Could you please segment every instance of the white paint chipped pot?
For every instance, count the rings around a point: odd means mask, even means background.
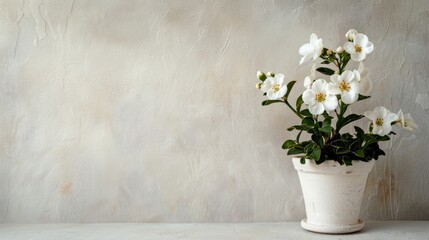
[[[358,161],[354,161],[352,166],[341,165],[333,160],[329,160],[317,166],[312,160],[306,160],[305,164],[300,164],[300,158],[293,158],[293,164],[298,173],[304,198],[307,218],[301,220],[301,225],[304,229],[315,232],[324,233],[330,233],[334,234],[355,232],[360,230],[364,227],[364,223],[359,217],[362,200],[368,175],[374,165],[374,161],[366,162]]]

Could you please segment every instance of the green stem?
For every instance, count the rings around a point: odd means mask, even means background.
[[[305,118],[299,113],[291,106],[287,100],[285,100],[286,105],[301,119]]]

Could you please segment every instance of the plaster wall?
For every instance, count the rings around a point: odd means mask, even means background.
[[[381,104],[395,112],[401,109],[412,114],[421,130],[413,134],[399,130],[391,143],[384,145],[388,156],[379,159],[369,178],[361,216],[369,220],[429,220],[429,2],[424,0],[408,1],[289,1],[271,0],[210,1],[30,0],[4,0],[0,5],[0,223],[95,222],[240,222],[297,221],[305,216],[299,181],[289,156],[281,148],[283,141],[294,135],[285,129],[298,121],[285,107],[279,105],[261,106],[264,97],[255,88],[257,70],[283,72],[288,80],[298,79],[297,90],[291,95],[295,99],[303,90],[302,81],[309,72],[312,63],[299,65],[298,48],[307,41],[313,32],[323,39],[325,45],[334,49],[345,42],[344,34],[350,27],[367,34],[376,47],[365,63],[370,70],[374,85],[372,98],[352,106],[352,110],[361,113]],[[358,124],[366,129],[368,121],[362,120]]]

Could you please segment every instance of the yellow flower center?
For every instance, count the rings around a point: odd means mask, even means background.
[[[358,45],[353,46],[355,47],[355,51],[358,53],[360,53],[362,50],[362,48]]]
[[[280,85],[278,84],[274,84],[272,87],[273,92],[276,93],[280,90]]]
[[[342,91],[348,91],[350,90],[350,86],[344,79],[339,85],[339,89]]]
[[[382,126],[384,122],[382,118],[376,118],[375,124],[378,126]]]
[[[317,93],[315,97],[316,101],[319,102],[324,102],[326,98],[326,94],[322,93]]]

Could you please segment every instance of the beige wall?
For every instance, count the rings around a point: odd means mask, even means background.
[[[387,156],[378,161],[370,176],[362,213],[364,219],[429,219],[429,161],[428,157],[429,129],[429,1],[246,1],[105,1],[7,0],[0,3],[0,222],[209,222],[296,221],[304,217],[304,207],[297,175],[288,156],[281,148],[283,141],[292,135],[284,129],[297,121],[283,106],[261,107],[262,96],[255,88],[257,70],[284,72],[287,78],[301,80],[308,74],[311,63],[299,65],[298,47],[309,40],[310,33],[314,32],[323,38],[325,45],[335,48],[344,42],[344,34],[350,27],[366,33],[375,45],[375,50],[366,61],[375,83],[372,98],[352,107],[360,113],[382,104],[393,111],[404,110],[412,113],[421,130],[413,135],[400,130],[391,144],[385,145]],[[304,88],[299,85],[294,97]],[[359,124],[367,127],[367,122],[363,120]]]

